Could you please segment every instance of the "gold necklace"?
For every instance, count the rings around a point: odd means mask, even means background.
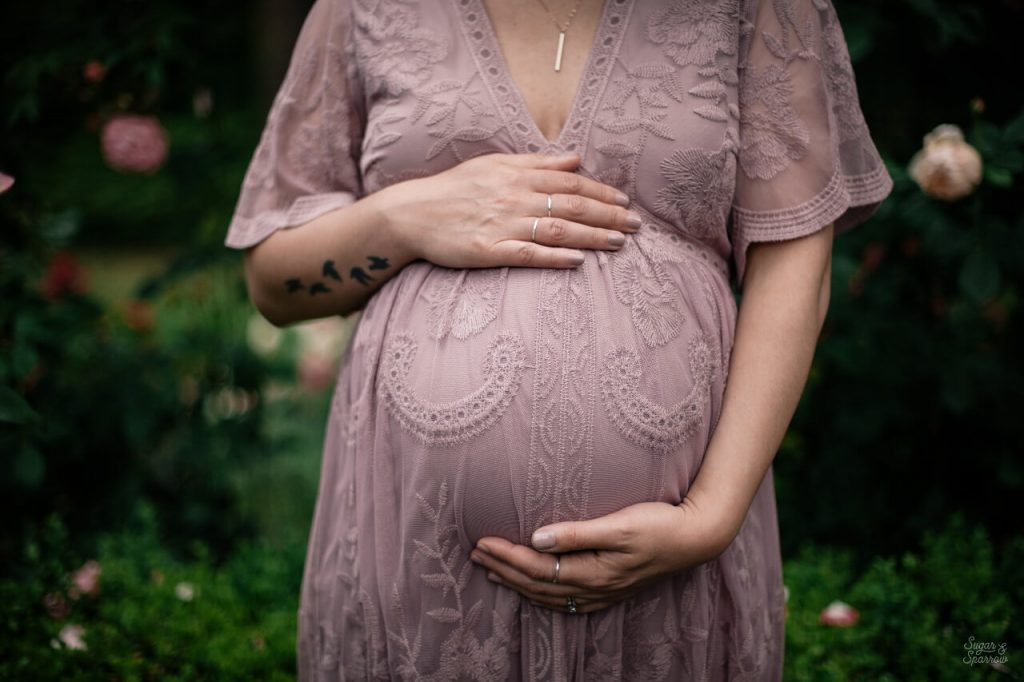
[[[576,6],[572,10],[564,27],[559,25],[543,0],[538,0],[542,5],[551,18],[559,32],[558,45],[556,55],[554,70],[559,73],[561,67],[561,63],[566,32],[582,0],[577,0]]]

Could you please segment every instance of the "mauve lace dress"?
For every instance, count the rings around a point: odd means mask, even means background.
[[[414,261],[382,285],[365,306],[342,360],[327,426],[319,490],[298,612],[298,664],[300,680],[779,680],[784,637],[783,585],[772,474],[769,469],[735,540],[719,558],[651,585],[631,598],[596,613],[570,614],[535,606],[512,589],[492,583],[468,555],[479,538],[493,534],[527,545],[533,530],[552,521],[592,519],[644,500],[679,504],[694,479],[720,413],[738,311],[730,286],[742,280],[748,243],[804,236],[834,222],[838,234],[869,218],[893,186],[863,118],[844,35],[830,0],[607,0],[568,122],[554,144],[542,137],[508,71],[481,0],[317,0],[305,22],[250,166],[225,241],[241,250],[398,181],[432,175],[480,154],[579,151],[582,173],[628,192],[644,224],[617,253],[589,251],[579,269],[502,268],[457,270]],[[366,254],[332,254],[343,272],[360,265]]]

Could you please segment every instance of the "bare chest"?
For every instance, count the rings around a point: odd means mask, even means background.
[[[561,53],[560,70],[554,71],[559,42],[559,31],[554,20],[564,27],[576,0],[544,0],[554,16],[547,13],[539,0],[512,2],[500,0],[482,0],[488,14],[511,77],[518,89],[537,127],[550,142],[557,139],[571,115],[574,99],[600,25],[604,0],[582,0],[566,31]]]

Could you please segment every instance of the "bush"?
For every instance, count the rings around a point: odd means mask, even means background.
[[[1020,632],[1022,605],[1019,567],[1024,551],[1024,537],[1016,537],[997,558],[983,528],[969,526],[961,515],[954,515],[940,532],[925,532],[919,553],[905,552],[900,557],[877,557],[861,575],[854,572],[852,553],[846,549],[804,546],[798,556],[784,563],[784,579],[789,592],[785,662],[785,680],[947,680],[952,681],[998,679],[1007,671],[1022,643]],[[969,642],[1006,644],[1009,662],[1001,667],[963,663]],[[851,627],[830,627],[819,623],[819,613],[836,598],[848,603],[859,611],[859,620]]]
[[[21,680],[217,680],[293,680],[295,672],[296,614],[305,546],[297,543],[274,547],[265,542],[245,542],[228,561],[217,566],[200,542],[192,548],[198,558],[189,562],[178,561],[163,547],[152,508],[141,506],[132,523],[116,533],[104,535],[96,558],[100,571],[95,592],[71,596],[74,584],[67,574],[81,564],[68,549],[66,528],[53,516],[41,533],[26,546],[23,574],[0,583],[0,596],[7,611],[0,627],[0,679]],[[84,645],[84,651],[62,643],[62,630],[69,625],[82,627],[77,638],[72,630],[64,630],[64,639]],[[55,619],[47,610],[62,614]]]

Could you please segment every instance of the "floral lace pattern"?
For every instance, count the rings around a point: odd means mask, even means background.
[[[408,375],[413,364],[418,346],[410,334],[401,331],[392,338],[384,351],[381,363],[381,379],[379,390],[385,405],[407,431],[428,445],[452,445],[469,439],[490,427],[499,419],[519,388],[521,374],[525,364],[525,352],[523,340],[516,334],[502,331],[490,344],[483,368],[487,381],[481,387],[464,397],[449,403],[430,403],[417,398],[408,384]]]
[[[388,631],[388,638],[401,651],[401,661],[396,672],[412,679],[441,682],[446,680],[469,679],[485,682],[502,682],[508,679],[511,655],[519,651],[519,633],[515,623],[506,626],[504,612],[519,602],[518,594],[505,589],[496,595],[499,606],[491,610],[492,634],[482,641],[478,635],[484,603],[480,598],[470,605],[466,601],[467,588],[473,575],[473,565],[459,542],[458,528],[450,507],[447,479],[442,479],[434,505],[421,494],[416,493],[416,505],[433,530],[432,543],[414,540],[415,550],[413,556],[436,564],[435,572],[420,574],[419,578],[426,589],[441,590],[441,598],[451,605],[429,609],[425,615],[435,621],[452,627],[440,647],[440,662],[436,671],[426,674],[418,668],[422,651],[423,621],[419,619],[416,632],[412,639],[406,629]],[[401,594],[396,583],[392,591],[392,606],[398,623],[406,623],[409,619],[405,613]]]
[[[596,679],[767,679],[780,673],[783,626],[781,579],[771,484],[764,486],[734,547],[710,562],[598,613],[573,616],[526,602],[469,565],[469,539],[493,532],[523,543],[541,524],[594,517],[641,500],[678,498],[699,466],[708,437],[718,425],[737,312],[729,281],[741,282],[747,244],[808,234],[833,219],[838,232],[866,218],[892,186],[858,107],[855,80],[838,19],[829,0],[606,0],[566,123],[555,141],[544,139],[509,72],[482,0],[316,0],[303,29],[244,181],[226,244],[246,249],[280,228],[294,227],[401,181],[428,178],[481,154],[578,151],[582,160],[575,172],[626,191],[643,224],[618,251],[590,250],[579,268],[491,268],[455,271],[422,261],[404,267],[372,294],[361,316],[334,395],[300,613],[300,679]]]
[[[354,0],[362,11],[356,13],[356,26],[355,39],[368,95],[395,96],[425,83],[430,79],[432,66],[446,57],[451,49],[451,42],[448,36],[421,27],[416,0]]]
[[[670,407],[657,405],[642,395],[639,390],[642,372],[640,359],[634,351],[621,347],[610,350],[605,359],[605,372],[601,384],[604,401],[608,416],[628,439],[656,453],[664,454],[677,447],[693,434],[703,422],[709,397],[709,386],[718,363],[714,346],[701,335],[695,335],[689,342],[689,360],[693,385],[686,397]]]
[[[426,286],[422,294],[427,303],[427,332],[432,339],[441,340],[450,334],[457,339],[465,339],[480,332],[496,319],[500,300],[508,273],[508,267],[467,270],[439,268],[431,275],[431,283]]]

